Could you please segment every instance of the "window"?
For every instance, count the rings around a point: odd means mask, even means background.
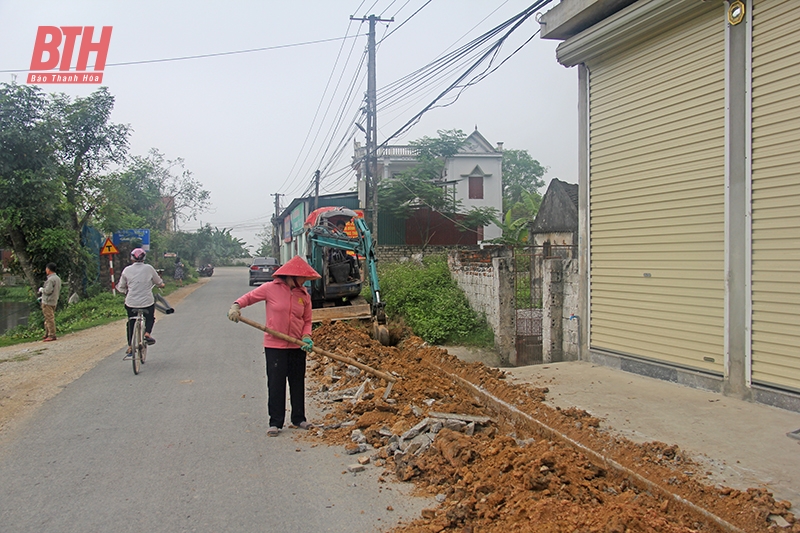
[[[484,199],[483,180],[483,176],[469,176],[469,199]]]

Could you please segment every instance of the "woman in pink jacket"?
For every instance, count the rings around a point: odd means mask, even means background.
[[[310,336],[312,313],[311,299],[303,284],[320,276],[301,256],[295,256],[272,274],[275,279],[256,288],[236,300],[228,312],[228,318],[238,323],[241,309],[263,300],[266,304],[266,327],[296,338],[301,338],[306,344],[300,348],[294,344],[265,333],[263,345],[265,350],[268,396],[269,427],[267,436],[277,436],[284,424],[287,380],[289,387],[292,425],[302,429],[309,429],[312,425],[305,419],[304,392],[304,381],[306,365],[306,353],[312,351],[313,342]]]

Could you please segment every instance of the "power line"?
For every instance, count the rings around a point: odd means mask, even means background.
[[[405,132],[412,126],[419,121],[424,114],[436,106],[437,102],[455,88],[475,70],[482,63],[490,57],[495,58],[505,40],[531,16],[541,8],[547,4],[552,0],[539,0],[538,2],[502,24],[497,28],[504,28],[510,25],[512,27],[499,39],[475,62],[463,73],[431,102],[424,108],[405,123],[401,128],[384,140],[381,146],[385,146],[390,140]],[[472,83],[479,76],[476,76],[462,88],[459,94],[467,87],[472,85]],[[479,75],[481,80],[486,76]],[[491,65],[491,60],[487,68]]]
[[[428,0],[427,2],[413,13],[405,20],[401,23],[393,30],[382,38],[377,44],[378,46],[386,39],[398,30],[409,21],[424,8],[431,3],[432,0]],[[409,2],[407,1],[398,11],[398,14]]]
[[[143,60],[113,63],[107,63],[106,67],[126,66],[135,65],[190,60],[241,54],[288,48],[311,45],[356,38],[366,34],[354,34],[356,35],[310,41],[289,44],[232,51],[168,58]],[[27,72],[31,69],[13,69],[9,70],[0,70],[0,73],[10,73]],[[69,70],[75,70],[71,66]]]
[[[344,40],[341,45],[324,90],[307,133],[295,161],[286,178],[279,188],[283,188],[290,179],[292,179],[292,174],[304,151],[309,138],[313,130],[321,107],[323,103],[332,79],[336,70],[344,45]],[[345,36],[349,33],[352,21],[347,23],[348,25]],[[310,154],[307,153],[303,163],[304,164]],[[333,93],[334,95],[338,89],[339,83]],[[341,83],[341,75],[338,82]],[[312,143],[316,141],[316,135]],[[356,44],[354,40],[352,44]],[[349,59],[350,55],[348,55],[348,63]],[[344,74],[344,67],[342,72]],[[332,95],[331,100],[332,102],[333,97]],[[317,129],[317,136],[319,132]]]

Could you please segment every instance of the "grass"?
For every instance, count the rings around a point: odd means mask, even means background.
[[[127,316],[124,306],[124,296],[117,293],[104,292],[98,295],[57,310],[55,317],[57,332],[58,336],[106,324],[122,319]],[[44,334],[43,321],[43,316],[40,309],[35,309],[29,316],[27,326],[19,326],[0,335],[0,347],[14,345],[29,342],[39,341]],[[162,291],[164,295],[168,295],[177,288],[174,281],[170,280]],[[192,284],[196,279],[186,278],[184,285]]]

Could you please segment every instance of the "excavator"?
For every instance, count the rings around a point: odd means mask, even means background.
[[[384,305],[381,296],[376,264],[375,247],[371,234],[363,218],[355,211],[342,207],[323,207],[314,211],[307,217],[304,225],[309,263],[322,277],[310,282],[313,314],[312,321],[366,319],[372,320],[372,337],[385,345],[390,345],[390,339]],[[371,290],[372,302],[368,303],[361,295],[363,284],[367,279]]]

